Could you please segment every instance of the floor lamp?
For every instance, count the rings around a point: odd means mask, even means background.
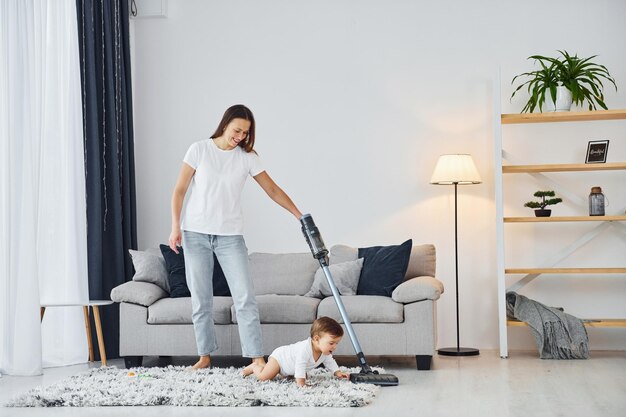
[[[457,189],[458,185],[467,185],[478,184],[482,182],[472,158],[470,154],[449,154],[440,156],[431,179],[430,183],[437,185],[454,185],[454,201],[455,241],[456,305],[456,320],[457,342],[456,347],[451,347],[438,349],[438,354],[448,356],[474,356],[479,354],[479,350],[474,348],[460,347],[459,326],[459,295],[458,272],[458,248],[457,207]]]

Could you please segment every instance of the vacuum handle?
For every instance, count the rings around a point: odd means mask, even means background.
[[[328,283],[347,331],[360,364],[363,373],[371,373],[372,371],[367,362],[347,312],[342,300],[341,296],[334,282],[328,266],[323,264],[320,259],[320,264]]]
[[[324,259],[327,265],[327,259],[328,251],[326,248],[320,232],[310,214],[304,214],[300,219],[303,234],[309,246],[314,258],[320,260]]]
[[[368,365],[346,310],[339,292],[335,284],[329,269],[328,256],[329,251],[326,248],[320,233],[311,215],[305,213],[300,219],[302,227],[302,231],[306,239],[314,258],[318,260],[326,278],[348,333],[361,367],[364,374],[371,374],[372,370]]]

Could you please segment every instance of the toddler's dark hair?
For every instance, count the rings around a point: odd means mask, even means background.
[[[321,336],[325,333],[329,334],[335,337],[342,337],[344,333],[342,326],[335,320],[329,317],[324,316],[315,320],[312,324],[310,334],[312,338],[316,335]]]

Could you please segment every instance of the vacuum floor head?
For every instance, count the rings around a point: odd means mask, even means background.
[[[390,374],[380,374],[371,372],[373,373],[350,373],[350,381],[354,383],[365,383],[377,385],[382,386],[397,386],[399,382],[397,376]]]

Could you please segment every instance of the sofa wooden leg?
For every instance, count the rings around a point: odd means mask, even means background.
[[[125,367],[128,368],[138,367],[142,366],[143,356],[125,356],[124,359]]]
[[[417,369],[420,370],[430,370],[431,368],[432,356],[430,355],[416,355],[416,359]]]

